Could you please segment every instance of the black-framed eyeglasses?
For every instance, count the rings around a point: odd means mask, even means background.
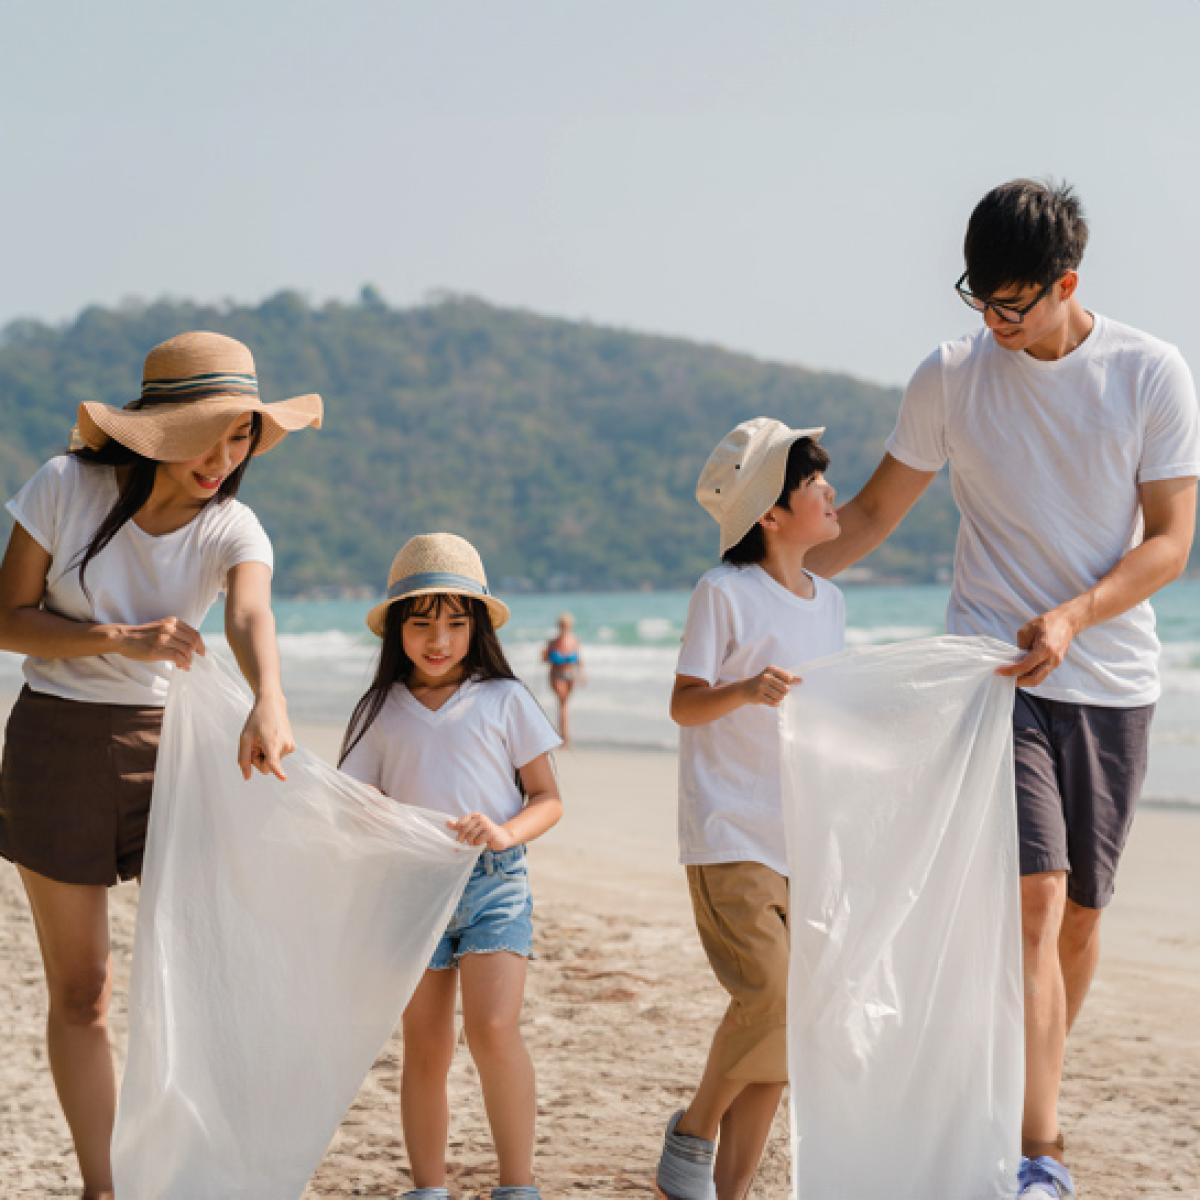
[[[955,284],[955,291],[967,305],[976,312],[983,313],[990,309],[1000,321],[1009,324],[1021,324],[1028,313],[1052,290],[1055,280],[1044,286],[1032,300],[1021,306],[995,302],[975,295],[964,285],[969,272],[965,271]]]

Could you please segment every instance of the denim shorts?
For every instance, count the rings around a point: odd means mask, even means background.
[[[532,901],[527,870],[525,846],[519,845],[498,853],[483,849],[448,926],[432,955],[428,968],[435,970],[452,969],[465,954],[507,951],[532,959]]]

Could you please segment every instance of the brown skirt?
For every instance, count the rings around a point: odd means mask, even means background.
[[[163,712],[162,708],[73,701],[34,691],[26,685],[13,708],[6,727],[0,778],[0,856],[59,882],[108,886],[140,875]]]

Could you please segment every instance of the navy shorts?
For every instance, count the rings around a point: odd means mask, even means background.
[[[1043,699],[1018,688],[1014,708],[1014,747],[1021,875],[1063,870],[1068,872],[1068,897],[1078,906],[1101,909],[1112,899],[1116,871],[1129,831],[1147,768],[1149,731],[1155,705],[1125,708],[1084,705]]]

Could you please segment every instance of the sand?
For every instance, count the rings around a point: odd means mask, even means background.
[[[674,862],[674,758],[662,753],[572,751],[559,758],[567,817],[531,849],[540,960],[531,970],[525,1031],[539,1074],[538,1168],[544,1196],[647,1196],[665,1117],[685,1100],[701,1069],[708,1037],[724,1006],[694,936],[682,871]],[[1200,921],[1200,815],[1147,808],[1139,815],[1113,906],[1106,918],[1104,954],[1095,987],[1070,1043],[1062,1112],[1077,1178],[1087,1200],[1200,1196]],[[43,1043],[44,991],[33,930],[15,870],[0,862],[0,997],[5,1051],[0,1069],[0,1197],[78,1196],[69,1139],[50,1084]],[[305,1197],[396,1197],[409,1183],[398,1117],[399,1038],[394,1036],[375,1065],[328,1151]],[[474,1197],[494,1184],[486,1125],[468,1054],[461,1045],[452,1074],[451,1188],[457,1197]],[[124,1001],[137,890],[129,884],[112,892],[113,941],[119,976],[112,1025],[119,1050],[127,1025]],[[751,1196],[758,1200],[780,1200],[788,1195],[787,1129],[781,1114]],[[329,755],[336,743],[336,730],[305,729],[301,743]]]

